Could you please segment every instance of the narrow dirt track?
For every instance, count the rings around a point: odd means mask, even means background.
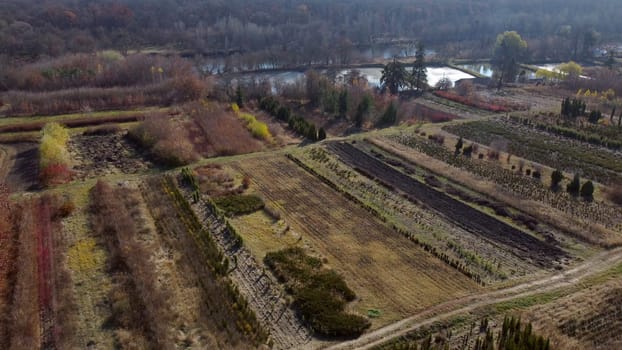
[[[540,279],[508,288],[468,297],[461,298],[435,306],[412,316],[366,334],[354,340],[344,342],[324,348],[329,350],[346,349],[370,349],[397,337],[402,336],[416,329],[436,322],[467,313],[479,308],[519,298],[526,297],[545,292],[549,292],[561,288],[574,286],[584,278],[604,271],[622,262],[622,248],[618,248],[604,252],[577,266],[572,269]]]
[[[410,200],[429,207],[453,223],[493,243],[502,245],[514,254],[524,259],[531,259],[536,264],[546,268],[553,267],[553,262],[567,256],[563,250],[551,244],[542,241],[520,230],[482,212],[450,197],[444,193],[436,190],[406,175],[348,143],[331,143],[328,148],[333,152],[345,163],[368,177],[375,178],[391,188],[395,188],[406,194]]]

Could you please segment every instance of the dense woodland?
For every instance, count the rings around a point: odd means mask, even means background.
[[[63,0],[51,2],[28,0],[7,0],[0,2],[0,55],[10,58],[30,59],[41,56],[57,56],[67,52],[90,52],[103,49],[163,48],[203,54],[243,54],[247,61],[300,64],[314,62],[329,62],[346,63],[355,59],[357,51],[394,40],[403,40],[406,49],[412,50],[415,41],[422,41],[446,57],[489,57],[497,33],[507,30],[516,30],[528,41],[533,59],[586,58],[597,43],[606,43],[620,39],[622,8],[617,0],[602,0],[587,2],[578,0],[522,1],[498,0],[416,0],[361,1],[297,0],[222,1],[218,0],[123,0],[115,1]]]

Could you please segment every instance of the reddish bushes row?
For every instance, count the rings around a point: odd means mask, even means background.
[[[125,109],[138,106],[167,105],[196,99],[202,96],[207,86],[204,81],[192,76],[185,76],[163,81],[155,84],[142,86],[103,88],[78,88],[49,92],[31,93],[33,92],[11,91],[5,93],[2,99],[10,105],[7,112],[10,115],[26,116],[39,115],[53,115],[98,110]]]
[[[68,182],[71,180],[73,173],[71,169],[66,164],[62,164],[54,163],[56,164],[51,164],[41,169],[39,174],[41,182],[45,185],[48,186],[63,184]]]
[[[193,68],[189,62],[179,58],[171,58],[138,54],[125,57],[113,52],[105,52],[100,54],[79,54],[67,55],[56,59],[29,64],[17,69],[8,72],[1,86],[8,90],[39,91],[50,91],[68,89],[80,87],[96,87],[105,88],[152,84],[176,76],[189,74]]]
[[[8,196],[8,188],[4,184],[0,183],[0,348],[8,348],[9,344],[5,341],[9,338],[9,310],[13,287],[15,283],[14,278],[14,272],[16,256],[16,236],[13,231],[13,225],[11,215],[12,208]]]
[[[446,91],[437,90],[439,91],[434,91],[434,95],[456,102],[469,106],[490,111],[495,112],[508,112],[512,110],[507,107],[503,106],[480,101],[476,99],[462,96]]]
[[[0,266],[0,331],[0,348],[32,349],[39,348],[75,348],[76,309],[71,278],[64,264],[65,255],[61,253],[67,247],[61,234],[56,234],[60,228],[60,220],[71,213],[73,204],[65,198],[55,195],[44,196],[12,203],[9,211],[1,202],[0,219],[0,257],[11,257],[11,266]],[[6,277],[10,289],[2,289],[2,277]],[[11,240],[4,242],[4,237]]]

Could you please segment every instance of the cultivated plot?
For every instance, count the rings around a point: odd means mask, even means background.
[[[284,220],[288,222],[294,230],[302,234],[302,240],[308,243],[311,249],[325,258],[329,266],[341,273],[360,299],[352,307],[363,314],[372,309],[381,311],[381,316],[375,324],[380,325],[400,318],[416,310],[478,290],[477,284],[459,272],[451,268],[375,218],[359,205],[347,199],[285,157],[279,156],[265,156],[237,162],[232,165],[251,177],[257,188],[269,204],[282,209]]]

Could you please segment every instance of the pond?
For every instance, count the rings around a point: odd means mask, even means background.
[[[475,78],[474,76],[456,69],[448,67],[427,67],[427,73],[428,85],[434,87],[441,79],[445,77],[451,80],[453,84],[462,79],[470,79]],[[357,70],[366,78],[370,85],[375,87],[379,87],[382,74],[382,68],[362,68]],[[347,69],[339,72],[337,76],[339,79],[351,72],[351,69]]]
[[[415,56],[416,52],[414,45],[409,45],[399,46],[388,46],[377,48],[355,49],[354,54],[356,57],[368,60],[372,60],[380,58],[384,59],[399,58],[409,58]],[[428,58],[436,55],[436,51],[431,49],[424,49],[425,57]]]
[[[466,64],[458,65],[458,67],[478,73],[486,77],[492,78],[494,73],[494,69],[490,63],[470,63]],[[553,71],[560,63],[549,63],[547,64],[539,64],[533,66],[543,70]],[[532,79],[536,78],[535,72],[529,70],[525,70],[527,79]]]
[[[275,72],[249,73],[241,75],[241,79],[247,81],[253,79],[257,81],[269,81],[272,86],[287,84],[293,84],[304,79],[304,73],[297,71],[277,71]],[[466,79],[472,79],[474,76],[456,69],[448,67],[427,67],[428,86],[434,86],[444,77],[448,78],[455,84],[457,80]],[[380,81],[382,74],[382,68],[358,68],[360,75],[364,77],[372,87],[378,87],[381,85]],[[343,69],[334,74],[336,81],[342,82],[345,76],[355,69]],[[327,70],[323,70],[319,73],[327,74]]]

